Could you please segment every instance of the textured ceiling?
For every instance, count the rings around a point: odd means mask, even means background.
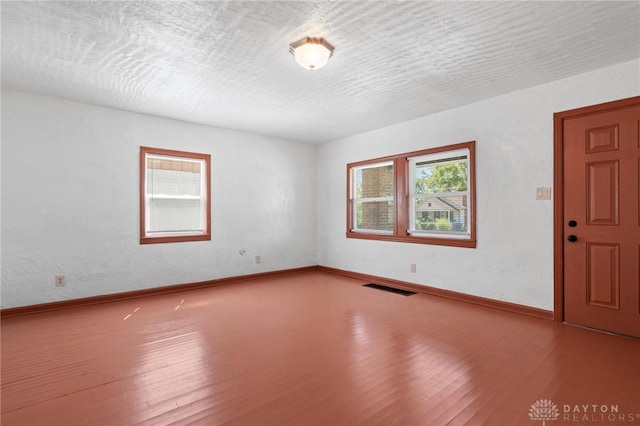
[[[128,110],[313,143],[324,142],[397,123],[494,96],[640,57],[640,2],[536,2],[320,1],[280,2],[273,1],[143,2],[109,1],[2,1],[2,83],[4,87]],[[302,70],[288,52],[288,44],[305,36],[323,36],[337,48],[325,69],[314,71]]]

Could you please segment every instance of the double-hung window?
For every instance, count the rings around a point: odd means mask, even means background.
[[[353,227],[354,231],[369,233],[392,234],[394,230],[394,217],[395,213],[394,200],[394,187],[393,164],[392,160],[353,167],[351,177],[354,190],[352,207]]]
[[[141,244],[211,240],[210,228],[210,155],[144,147],[140,148],[140,240]]]
[[[475,226],[475,141],[463,143],[348,164],[347,169],[349,186],[348,191],[348,220],[347,237],[466,247],[476,247]]]
[[[469,148],[446,151],[412,157],[408,157],[409,167],[409,214],[408,231],[409,235],[439,238],[443,237],[447,238],[466,239],[470,238],[470,227],[469,220],[472,207],[469,202]]]

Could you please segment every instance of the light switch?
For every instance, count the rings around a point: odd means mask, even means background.
[[[551,199],[551,188],[549,187],[538,187],[536,190],[536,199],[539,200],[547,200]]]

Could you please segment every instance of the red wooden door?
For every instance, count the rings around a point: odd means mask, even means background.
[[[638,207],[640,200],[640,98],[636,98],[637,102],[623,104],[605,111],[591,112],[587,108],[584,114],[568,118],[563,122],[564,224],[564,317],[566,322],[632,336],[640,337],[640,216]]]

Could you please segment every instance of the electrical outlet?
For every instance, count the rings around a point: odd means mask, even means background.
[[[58,288],[59,287],[65,286],[65,277],[62,275],[60,275],[55,277],[55,284]]]
[[[256,264],[260,264],[262,262],[261,257],[262,256],[255,256],[255,262]]]
[[[411,273],[416,273],[416,264],[412,264],[411,263],[410,268]]]

